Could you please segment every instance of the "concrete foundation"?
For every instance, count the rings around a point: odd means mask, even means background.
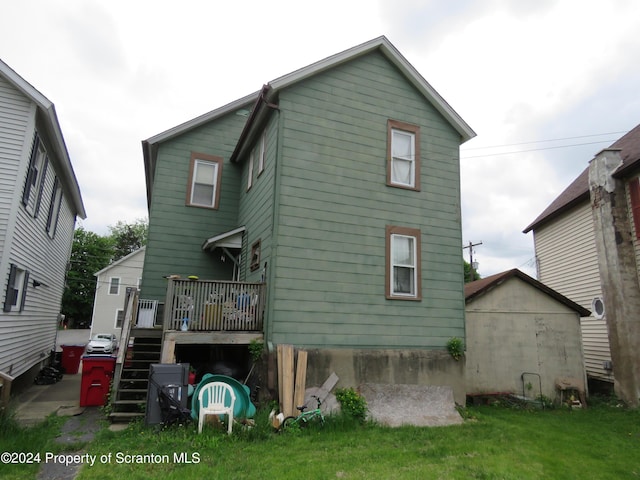
[[[308,361],[306,381],[307,387],[321,386],[333,371],[340,378],[336,388],[358,387],[364,384],[403,385],[411,385],[437,387],[446,387],[450,389],[452,401],[464,406],[466,394],[465,389],[464,358],[455,361],[448,352],[441,350],[371,350],[349,349],[308,350]]]

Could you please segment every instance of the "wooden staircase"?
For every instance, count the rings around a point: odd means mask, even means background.
[[[112,422],[128,422],[136,418],[144,417],[146,408],[150,365],[160,363],[162,343],[162,329],[146,328],[135,328],[137,312],[138,296],[138,289],[128,289],[125,305],[125,312],[120,341],[120,348],[117,355],[110,402],[111,410],[109,417]],[[130,339],[134,340],[131,345]]]
[[[127,422],[136,418],[145,416],[148,388],[149,370],[151,364],[160,363],[161,341],[161,331],[155,335],[145,336],[137,336],[133,338],[133,344],[130,348],[122,365],[120,373],[112,391],[111,410],[109,417],[112,422]]]

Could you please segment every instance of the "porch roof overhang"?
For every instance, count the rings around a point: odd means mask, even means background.
[[[207,239],[202,245],[202,249],[206,251],[212,251],[216,248],[231,249],[241,249],[242,245],[242,237],[247,228],[244,225],[233,230],[225,232]]]

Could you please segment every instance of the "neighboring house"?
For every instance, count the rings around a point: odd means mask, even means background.
[[[247,344],[252,340],[262,340],[270,353],[282,343],[309,350],[308,384],[320,385],[335,370],[343,385],[356,385],[362,382],[452,385],[456,400],[464,403],[464,369],[447,354],[445,346],[450,337],[464,337],[463,271],[461,249],[459,145],[476,135],[471,129],[385,37],[380,37],[269,82],[260,91],[146,140],[143,145],[150,217],[141,298],[168,302],[164,309],[163,361],[232,361],[244,376],[250,365]]]
[[[586,371],[590,379],[613,382],[616,368],[612,358],[617,354],[610,349],[610,332],[606,329],[612,306],[605,299],[605,280],[619,270],[617,260],[608,259],[602,247],[598,248],[598,238],[602,232],[602,225],[597,222],[593,206],[601,206],[599,193],[594,198],[590,192],[590,170],[610,152],[614,153],[610,173],[601,176],[612,184],[618,181],[622,188],[617,203],[624,209],[618,219],[623,225],[616,225],[618,238],[628,238],[627,243],[634,252],[639,252],[640,229],[636,230],[633,219],[634,213],[640,206],[640,196],[637,191],[638,175],[640,168],[640,125],[612,144],[610,148],[600,153],[582,173],[525,229],[524,233],[533,232],[539,280],[591,311],[592,315],[581,319]],[[630,258],[632,277],[637,277],[637,260]],[[620,234],[630,231],[635,232],[631,237]],[[618,300],[616,304],[629,303],[629,298],[623,302]],[[608,222],[612,229],[614,222]],[[596,177],[591,181],[595,185]]]
[[[52,103],[8,66],[0,60],[0,269],[3,285],[3,307],[0,316],[0,372],[16,377],[39,365],[48,358],[54,348],[66,273],[71,251],[76,217],[86,218],[79,188]]]
[[[96,288],[91,328],[91,336],[100,333],[114,333],[119,340],[124,319],[125,303],[128,289],[140,289],[145,252],[144,246],[95,273],[96,279]],[[153,320],[148,326],[153,326]],[[140,319],[144,321],[148,319]]]
[[[554,400],[559,392],[555,385],[562,379],[573,379],[570,383],[586,391],[586,382],[580,326],[580,317],[587,317],[591,312],[517,269],[513,269],[465,285],[466,309],[466,395],[509,393],[535,398],[540,395]]]

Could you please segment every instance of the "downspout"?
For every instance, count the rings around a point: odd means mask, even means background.
[[[268,352],[274,352],[275,348],[272,341],[273,324],[274,316],[274,307],[276,270],[278,261],[278,239],[279,211],[280,202],[279,204],[281,182],[279,172],[282,160],[282,144],[284,132],[282,112],[278,107],[277,112],[277,124],[276,151],[274,164],[273,183],[273,205],[272,228],[272,239],[270,265],[267,271],[267,279],[268,290],[267,299],[268,313],[267,317],[269,321],[265,323],[265,339]]]

